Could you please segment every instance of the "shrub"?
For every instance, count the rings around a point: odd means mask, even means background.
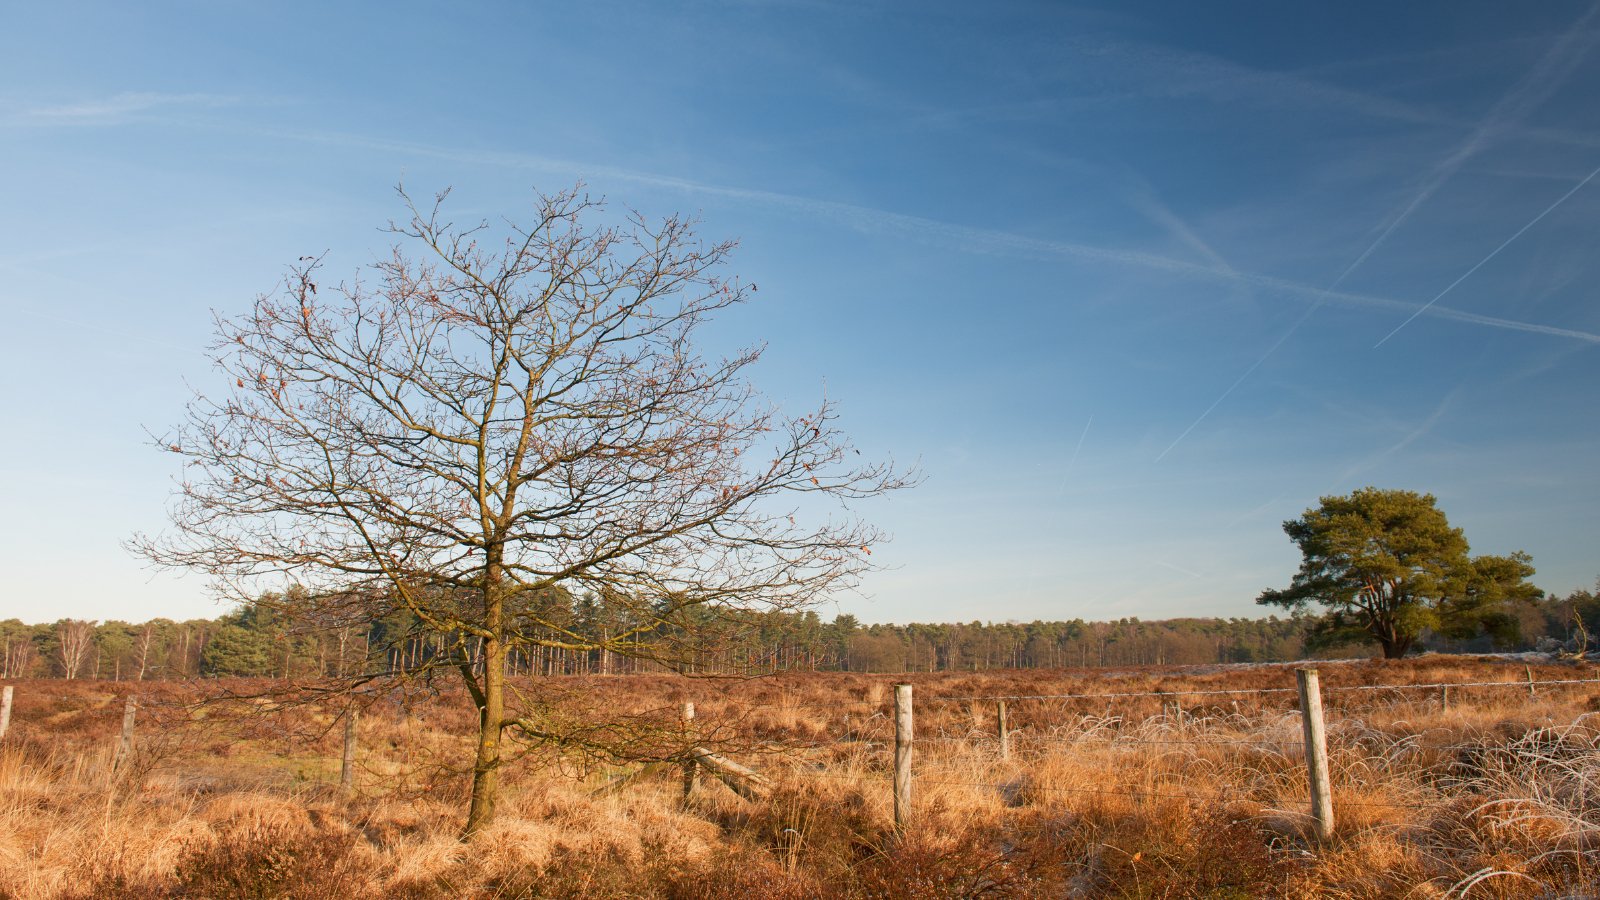
[[[199,839],[185,847],[174,870],[178,896],[200,898],[236,898],[240,900],[341,900],[369,896],[361,862],[357,858],[357,836],[351,831],[302,829],[285,824],[253,822],[225,827],[217,836]]]

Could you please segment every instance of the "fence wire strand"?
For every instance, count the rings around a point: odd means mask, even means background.
[[[1156,697],[1168,698],[1194,696],[1298,693],[1298,688],[1200,689],[1175,688],[1171,690],[1061,694],[1029,694],[926,697],[918,698],[918,703],[981,702]],[[1374,685],[1322,686],[1321,693],[1371,691],[1398,691],[1427,689],[1512,686],[1526,688],[1533,687],[1584,684],[1600,684],[1600,678],[1594,679],[1572,679],[1466,682],[1442,682]]]
[[[1000,794],[1030,792],[1065,794],[1120,796],[1138,799],[1159,799],[1182,800],[1195,803],[1225,803],[1252,802],[1270,805],[1267,801],[1255,801],[1235,795],[1155,791],[1146,790],[1075,787],[1029,783],[1025,781],[999,782],[957,780],[919,776],[913,781],[916,786],[988,788]],[[1434,809],[1450,799],[1441,797],[1436,803],[1381,802],[1338,800],[1340,806],[1388,809],[1397,808],[1420,809]],[[864,780],[861,773],[848,774],[793,770],[785,773],[786,777],[856,782]],[[1283,803],[1309,804],[1309,798],[1294,798]]]

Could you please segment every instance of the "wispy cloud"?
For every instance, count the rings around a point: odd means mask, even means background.
[[[1387,241],[1388,237],[1485,145],[1515,125],[1554,92],[1570,75],[1596,38],[1587,28],[1600,10],[1599,1],[1552,45],[1536,66],[1492,107],[1463,143],[1431,169],[1410,201],[1391,217],[1375,239],[1341,271],[1328,288],[1268,349],[1224,390],[1154,461],[1160,462],[1277,351],[1323,304],[1340,296],[1335,290]],[[1419,316],[1435,308],[1438,301],[1581,188],[1597,173],[1592,173],[1478,263],[1427,302],[1416,307],[1402,323],[1377,343],[1378,347]],[[1448,317],[1468,322],[1474,316],[1453,311]],[[1533,330],[1498,321],[1497,327],[1516,327],[1520,330]]]
[[[1423,304],[1377,295],[1327,289],[1279,277],[1212,266],[1138,250],[1105,247],[1077,242],[1039,238],[997,230],[978,228],[852,204],[769,191],[712,184],[681,177],[621,167],[591,164],[515,152],[469,150],[341,133],[253,129],[251,133],[283,139],[451,161],[462,164],[538,170],[572,176],[608,179],[755,205],[837,223],[863,233],[893,235],[970,252],[1040,260],[1071,259],[1097,264],[1161,273],[1188,280],[1250,287],[1274,296],[1410,314]],[[1426,315],[1463,323],[1600,344],[1600,334],[1467,312],[1435,304],[1426,310]]]
[[[58,104],[10,104],[10,119],[14,122],[41,124],[97,124],[122,121],[137,115],[176,108],[221,107],[239,103],[239,98],[225,95],[197,93],[124,92],[109,96]]]
[[[1336,65],[1294,70],[1256,68],[1221,57],[1163,45],[1110,39],[1083,39],[1060,46],[1065,65],[1053,79],[1068,89],[1086,71],[1092,73],[1091,89],[1080,95],[1068,94],[944,113],[957,118],[992,118],[1010,113],[1032,117],[1074,108],[1103,108],[1145,99],[1201,99],[1225,106],[1246,106],[1303,111],[1339,112],[1375,120],[1467,131],[1463,146],[1486,139],[1478,134],[1584,147],[1600,146],[1600,136],[1526,125],[1521,120],[1565,82],[1600,35],[1600,29],[1592,29],[1595,13],[1592,9],[1559,36],[1532,70],[1483,119],[1475,119],[1376,93],[1349,88],[1318,76],[1337,70]],[[1365,62],[1390,65],[1401,56]],[[1467,48],[1481,57],[1493,49]],[[1462,48],[1446,48],[1439,52],[1462,53]]]
[[[1558,38],[1532,69],[1494,105],[1465,139],[1427,172],[1418,188],[1390,219],[1371,244],[1340,274],[1339,283],[1355,270],[1448,181],[1471,158],[1517,125],[1567,81],[1597,39],[1597,35],[1589,30],[1590,23],[1600,14],[1600,2],[1596,2],[1577,22]]]
[[[1430,125],[1460,125],[1459,120],[1447,114],[1394,99],[1353,90],[1287,71],[1252,68],[1223,58],[1158,45],[1113,41],[1076,46],[1074,56],[1112,64],[1114,73],[1138,83],[1134,96],[1183,98],[1198,97],[1229,104],[1244,102],[1283,108],[1316,108],[1341,110],[1367,117]],[[1095,67],[1097,75],[1104,71],[1101,66]]]
[[[1424,420],[1410,429],[1396,442],[1377,451],[1346,469],[1321,495],[1331,494],[1353,483],[1353,479],[1366,472],[1409,447],[1426,435],[1442,420],[1461,391],[1460,385],[1450,391]]]
[[[1225,522],[1226,526],[1231,529],[1246,521],[1252,520],[1279,507],[1284,498],[1283,493],[1277,493],[1265,501],[1249,509],[1234,516]]]
[[[1203,100],[1225,106],[1245,105],[1275,109],[1333,111],[1373,119],[1456,129],[1471,128],[1472,122],[1448,113],[1371,93],[1354,90],[1296,72],[1254,68],[1224,58],[1163,45],[1097,37],[1058,43],[1051,48],[1060,61],[1055,72],[1047,75],[1041,96],[961,107],[901,109],[910,124],[950,127],[984,121],[1027,120],[1060,116],[1068,111],[1117,108],[1150,99]],[[1543,137],[1560,142],[1566,136],[1554,131]]]
[[[54,299],[46,300],[18,299],[14,298],[5,303],[5,311],[8,316],[19,315],[67,327],[80,332],[88,331],[113,336],[120,342],[136,342],[188,354],[205,355],[201,347],[179,345],[120,325],[112,326],[60,315],[47,311],[59,301]]]

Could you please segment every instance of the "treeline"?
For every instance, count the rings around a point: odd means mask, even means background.
[[[512,651],[507,664],[513,675],[626,674],[661,671],[669,665],[698,673],[745,673],[780,670],[885,672],[1265,662],[1324,656],[1368,655],[1370,646],[1307,646],[1315,617],[1141,619],[929,624],[925,623],[864,625],[847,613],[826,621],[814,612],[772,613],[729,620],[709,617],[693,626],[693,635],[665,633],[619,645],[608,637],[617,630],[602,600],[571,597],[558,633],[542,644],[536,637]],[[403,612],[356,625],[312,627],[282,613],[271,597],[215,619],[155,620],[139,623],[66,619],[33,626],[14,619],[0,622],[0,677],[132,680],[233,676],[288,678],[416,671],[432,661],[453,658],[448,636],[429,633]],[[1460,642],[1427,635],[1421,649],[1443,652],[1575,648],[1586,633],[1600,636],[1600,596],[1579,590],[1564,598],[1551,596],[1514,607],[1521,632],[1495,645],[1489,637]],[[709,649],[694,654],[652,652],[651,639],[683,646],[689,639]],[[586,650],[568,647],[574,634],[597,646]]]

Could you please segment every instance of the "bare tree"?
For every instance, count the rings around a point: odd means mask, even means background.
[[[150,666],[152,648],[158,632],[166,623],[161,620],[150,620],[139,626],[135,640],[135,656],[137,660],[137,668],[136,681],[142,681]]]
[[[646,656],[671,664],[715,617],[803,606],[855,583],[881,533],[854,518],[847,504],[909,483],[892,465],[859,463],[828,400],[803,415],[783,415],[761,398],[744,376],[760,349],[709,359],[696,348],[696,332],[714,313],[748,300],[756,286],[719,275],[733,244],[700,242],[691,220],[675,217],[652,223],[633,213],[619,226],[592,226],[581,220],[605,213],[579,189],[539,198],[531,227],[508,226],[497,240],[486,223],[461,229],[440,218],[444,194],[391,229],[402,241],[363,281],[320,285],[319,259],[303,258],[281,287],[239,318],[219,318],[213,356],[230,386],[221,396],[196,396],[181,426],[161,444],[187,461],[170,533],[135,537],[133,546],[156,563],[208,571],[245,599],[277,577],[306,586],[302,611],[325,627],[404,610],[437,639],[398,647],[390,667],[399,675],[448,667],[464,682],[479,719],[466,836],[492,820],[507,739],[535,742],[561,738],[505,687],[508,652],[534,647]],[[619,624],[595,636],[553,610],[578,594],[608,597]]]
[[[77,678],[95,645],[95,623],[91,621],[65,619],[56,623],[56,634],[58,653],[63,675],[67,679]]]
[[[3,665],[0,665],[0,677],[14,679],[26,677],[32,669],[37,657],[37,650],[30,634],[6,634],[4,641]]]

